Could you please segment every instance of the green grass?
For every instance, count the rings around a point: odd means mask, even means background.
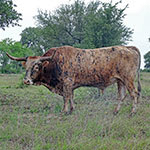
[[[61,110],[63,107],[63,101],[62,97],[53,93],[49,92],[49,90],[42,86],[23,86],[20,82],[21,75],[0,75],[0,150],[146,150],[150,149],[150,73],[142,73],[141,79],[142,85],[142,96],[138,105],[138,111],[133,117],[129,117],[132,105],[132,100],[128,97],[125,101],[119,113],[115,117],[113,114],[113,109],[117,103],[116,98],[116,87],[112,86],[106,90],[104,95],[96,99],[97,89],[93,88],[80,88],[75,91],[75,96],[74,100],[76,105],[75,111],[70,115],[61,114]]]

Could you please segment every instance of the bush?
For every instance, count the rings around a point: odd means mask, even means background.
[[[150,72],[150,69],[143,69],[140,71],[145,72]]]
[[[23,83],[24,75],[25,77],[25,72],[21,74],[19,79],[19,83],[18,81],[16,88],[23,88],[27,87],[27,85]]]

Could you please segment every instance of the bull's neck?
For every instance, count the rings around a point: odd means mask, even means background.
[[[52,92],[60,95],[63,96],[63,93],[62,88],[58,87],[55,88],[46,83],[41,82],[41,85],[44,85],[46,87]]]
[[[56,65],[52,66],[54,67],[48,67],[44,69],[43,70],[41,74],[40,81],[40,83],[46,87],[51,91],[60,95],[62,95],[62,90],[63,92],[62,88],[62,84],[59,79],[59,78],[61,74],[61,72],[58,66]]]

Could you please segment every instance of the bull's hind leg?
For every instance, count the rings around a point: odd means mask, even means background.
[[[126,83],[126,86],[132,99],[133,99],[133,103],[131,113],[131,115],[135,113],[136,113],[137,106],[139,95],[134,85],[133,79],[132,81],[130,80],[129,79]]]
[[[124,84],[120,81],[118,80],[117,84],[118,86],[118,99],[117,97],[118,101],[118,104],[114,111],[114,114],[117,114],[121,107],[122,103],[126,96],[126,88]]]

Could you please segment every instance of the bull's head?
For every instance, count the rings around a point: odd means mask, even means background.
[[[52,58],[51,56],[47,57],[33,56],[35,57],[29,56],[31,57],[20,57],[22,58],[14,57],[12,56],[7,53],[6,53],[9,58],[13,60],[20,61],[24,62],[22,63],[26,70],[26,74],[23,81],[24,81],[25,84],[31,85],[35,84],[36,80],[37,82],[41,74],[43,67],[46,67],[49,63],[49,62]]]

